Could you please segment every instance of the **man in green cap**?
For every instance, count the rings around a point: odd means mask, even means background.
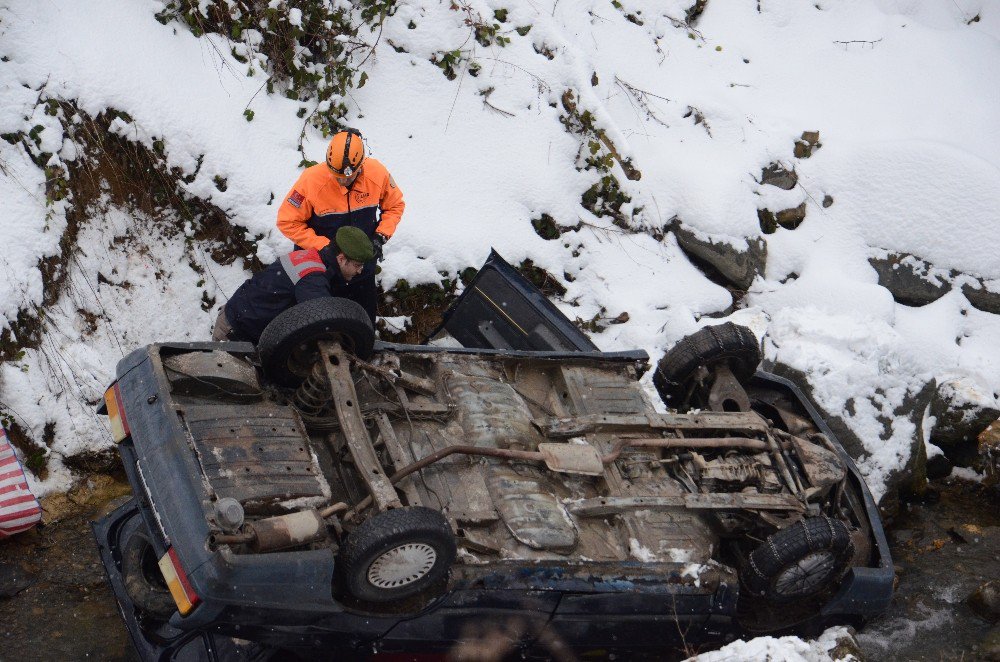
[[[221,310],[213,328],[212,338],[217,341],[230,340],[257,342],[265,327],[279,314],[297,303],[320,297],[342,297],[356,301],[367,311],[374,325],[376,304],[374,291],[370,288],[354,288],[351,281],[363,271],[364,263],[374,258],[374,246],[363,230],[353,227],[342,227],[337,231],[333,241],[321,250],[312,249],[296,250],[285,255],[245,281]]]

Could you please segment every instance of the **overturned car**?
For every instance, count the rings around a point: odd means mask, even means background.
[[[345,657],[387,652],[445,651],[466,641],[486,623],[503,624],[506,645],[525,655],[550,656],[556,651],[664,651],[731,639],[743,633],[814,630],[836,623],[858,623],[884,609],[891,597],[893,571],[877,510],[855,467],[803,394],[787,380],[757,371],[761,353],[753,333],[731,323],[705,328],[677,344],[657,365],[653,381],[668,411],[654,409],[639,381],[649,361],[645,352],[603,353],[495,253],[447,316],[441,330],[452,346],[377,343],[364,311],[347,300],[319,299],[297,305],[273,320],[256,347],[242,343],[162,343],[139,349],[121,361],[105,406],[135,498],[94,525],[103,561],[135,645],[143,657],[171,659],[206,655],[237,659],[276,650]]]

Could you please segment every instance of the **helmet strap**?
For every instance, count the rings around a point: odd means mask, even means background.
[[[345,141],[342,165],[342,171],[345,176],[349,176],[353,171],[354,167],[350,162],[349,156],[351,143],[353,135],[357,135],[360,140],[362,137],[361,132],[355,128],[347,127],[345,130],[347,134]],[[362,154],[362,161],[364,155]]]

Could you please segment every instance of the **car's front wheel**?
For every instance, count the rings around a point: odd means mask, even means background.
[[[411,597],[436,584],[447,575],[456,554],[456,543],[447,519],[438,511],[421,507],[392,509],[372,516],[349,535],[341,554],[342,570],[347,589],[355,597],[366,602],[381,603]]]

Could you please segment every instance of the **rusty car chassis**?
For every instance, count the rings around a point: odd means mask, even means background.
[[[708,364],[698,374],[706,408],[655,409],[639,379],[648,364],[645,352],[535,351],[378,343],[362,358],[334,335],[316,341],[295,385],[275,385],[259,364],[257,348],[245,343],[164,343],[138,350],[121,361],[108,404],[124,421],[119,449],[135,498],[96,526],[102,556],[138,650],[158,654],[193,638],[224,635],[278,649],[347,652],[445,650],[462,640],[476,620],[516,623],[517,646],[544,657],[552,640],[582,651],[644,646],[649,650],[730,639],[743,633],[814,629],[838,622],[856,623],[884,609],[892,593],[892,566],[875,506],[855,467],[803,394],[787,380],[764,373],[740,377],[726,360]],[[176,583],[129,578],[130,535],[146,541],[149,560],[133,559],[140,570],[158,564]],[[175,590],[166,604],[147,592]]]

